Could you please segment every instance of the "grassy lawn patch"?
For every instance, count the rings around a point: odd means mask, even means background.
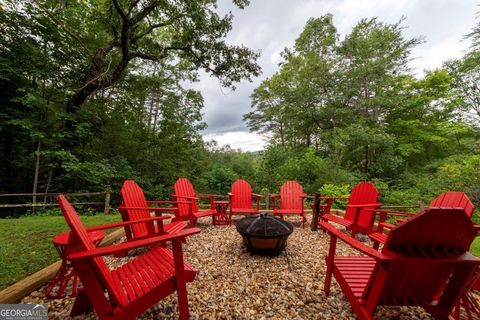
[[[480,237],[477,237],[472,244],[470,250],[472,254],[476,256],[480,256]]]
[[[58,253],[53,246],[51,240],[57,234],[69,230],[63,216],[28,216],[15,219],[0,219],[0,290],[47,266],[59,259]],[[120,216],[115,214],[107,215],[100,214],[96,215],[79,217],[85,225],[90,226],[112,222],[121,221]]]

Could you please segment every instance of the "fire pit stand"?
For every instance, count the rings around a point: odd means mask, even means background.
[[[267,215],[265,212],[260,214],[243,218],[236,223],[236,229],[242,236],[246,247],[248,251],[255,254],[275,256],[280,254],[286,247],[288,237],[293,231],[293,225],[289,222],[274,216]]]

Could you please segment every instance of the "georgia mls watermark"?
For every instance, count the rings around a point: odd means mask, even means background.
[[[48,306],[43,304],[0,304],[0,320],[48,320]]]

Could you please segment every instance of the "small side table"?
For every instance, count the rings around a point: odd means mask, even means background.
[[[71,264],[67,259],[68,254],[75,251],[75,246],[71,249],[67,247],[69,240],[70,232],[66,232],[59,234],[52,239],[53,244],[57,250],[62,260],[61,266],[46,288],[45,293],[48,299],[57,299],[64,298],[66,289],[71,281],[71,297],[75,297],[77,295],[79,287],[79,280],[77,275],[74,271]],[[88,233],[90,239],[97,247],[105,237],[105,231],[93,231]]]
[[[231,218],[226,212],[227,209],[229,205],[229,201],[215,201],[214,203],[216,211],[216,214],[212,216],[213,222],[212,220],[214,226],[223,225],[230,225],[231,223]]]

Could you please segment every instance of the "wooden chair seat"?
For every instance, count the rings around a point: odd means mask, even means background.
[[[209,210],[199,211],[192,214],[197,218],[197,219],[209,216],[211,216],[216,214],[216,210],[214,209],[207,209]]]
[[[387,238],[387,234],[380,232],[374,232],[370,234],[369,233],[369,238],[376,243],[380,243],[384,244],[386,242]]]
[[[326,214],[322,216],[322,219],[328,220],[328,221],[339,224],[347,228],[349,228],[353,223],[353,221],[347,220],[342,217],[331,214]]]
[[[333,272],[337,272],[341,275],[340,279],[344,279],[345,283],[350,285],[346,286],[341,286],[351,291],[352,294],[356,297],[360,304],[363,304],[362,298],[363,299],[368,282],[376,265],[376,260],[370,257],[352,256],[334,257],[334,266],[337,270]]]
[[[173,254],[171,250],[163,247],[158,247],[151,250],[145,254],[126,263],[111,272],[115,284],[117,288],[122,288],[119,291],[122,306],[126,306],[132,303],[153,291],[172,292],[175,290],[175,269],[174,265]],[[186,282],[193,282],[197,271],[188,264],[184,262],[185,274],[185,278]]]

